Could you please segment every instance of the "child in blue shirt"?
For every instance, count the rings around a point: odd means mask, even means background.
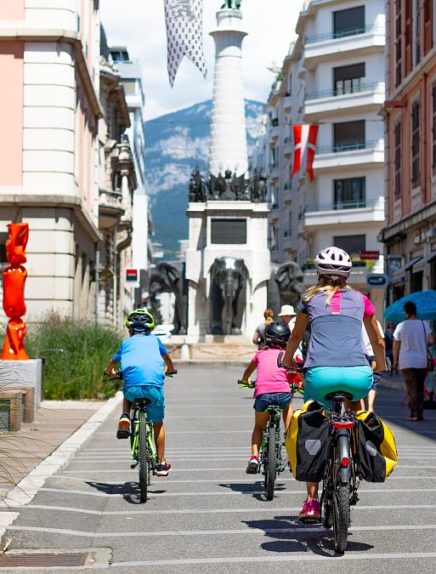
[[[132,311],[128,316],[126,322],[130,337],[122,342],[120,347],[109,362],[105,370],[106,375],[112,375],[116,372],[115,368],[118,363],[123,376],[123,412],[118,423],[117,439],[127,439],[130,435],[130,410],[132,403],[135,399],[146,398],[151,401],[147,408],[148,416],[153,423],[157,455],[157,463],[155,471],[156,476],[167,476],[172,466],[165,461],[165,430],[163,422],[165,409],[164,392],[163,387],[166,373],[170,374],[175,372],[174,367],[167,350],[159,338],[150,333],[155,325],[154,318],[148,310],[139,308]]]

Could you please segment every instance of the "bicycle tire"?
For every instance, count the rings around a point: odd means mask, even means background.
[[[267,500],[273,500],[274,496],[274,490],[276,478],[277,468],[277,457],[275,440],[276,436],[276,431],[275,427],[271,424],[268,429],[267,445],[266,452],[265,483],[266,496]]]
[[[337,484],[333,496],[333,525],[335,550],[339,553],[344,553],[346,549],[347,545],[348,531],[350,515],[349,494],[349,484]]]
[[[139,414],[139,426],[138,447],[139,471],[140,502],[146,503],[148,496],[147,488],[148,490],[148,457],[147,438],[146,433],[147,433],[145,421],[145,413],[141,410]]]

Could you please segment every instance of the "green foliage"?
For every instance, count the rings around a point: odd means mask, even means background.
[[[88,399],[105,399],[113,396],[119,386],[119,382],[105,380],[102,372],[120,343],[120,334],[113,329],[90,322],[78,322],[62,318],[56,314],[50,314],[42,323],[30,327],[26,342],[27,349],[31,357],[45,357],[44,384],[44,398],[49,399],[65,400]]]

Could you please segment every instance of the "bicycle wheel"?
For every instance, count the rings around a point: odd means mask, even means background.
[[[145,415],[142,409],[139,414],[139,428],[138,447],[139,469],[140,502],[147,502],[148,472],[148,452],[147,443]]]
[[[272,500],[274,496],[274,489],[276,477],[277,467],[276,445],[275,442],[276,435],[276,431],[275,427],[271,424],[268,429],[268,434],[266,450],[265,480],[266,496],[267,500]]]
[[[333,494],[333,525],[335,550],[340,553],[342,553],[346,550],[350,515],[349,494],[349,484],[337,484]]]

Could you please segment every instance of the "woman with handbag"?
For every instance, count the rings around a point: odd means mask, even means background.
[[[428,369],[433,366],[433,362],[428,353],[428,346],[434,343],[434,338],[429,322],[417,319],[417,311],[415,303],[409,301],[404,304],[406,320],[397,325],[393,335],[393,367],[401,369],[409,399],[408,404],[410,413],[407,420],[415,422],[423,420],[424,384]]]

